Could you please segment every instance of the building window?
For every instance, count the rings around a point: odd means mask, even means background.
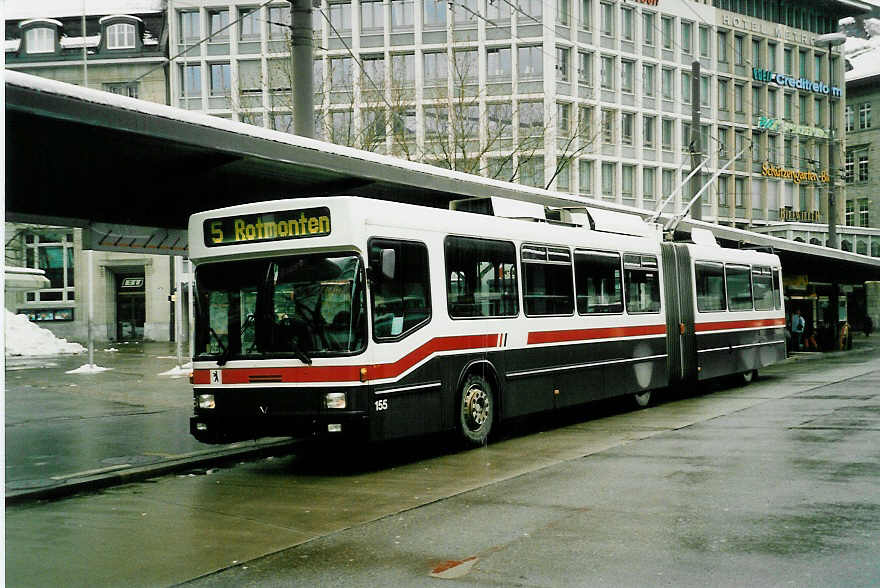
[[[104,91],[134,98],[138,98],[138,90],[139,84],[136,82],[120,82],[118,83],[104,83],[102,86]]]
[[[736,177],[734,181],[735,199],[734,203],[736,208],[741,209],[745,207],[745,178]]]
[[[700,56],[703,58],[710,58],[710,46],[711,30],[708,26],[704,26],[700,25],[699,32],[700,37],[699,41],[700,45]]]
[[[614,9],[613,5],[603,2],[600,5],[600,24],[601,28],[600,30],[602,35],[610,37],[614,35]]]
[[[793,53],[791,48],[787,47],[784,50],[784,72],[788,75],[793,75]]]
[[[614,90],[614,66],[615,58],[612,56],[602,56],[601,59],[600,80],[601,86],[603,89]]]
[[[752,42],[752,63],[753,67],[759,67],[762,62],[760,55],[761,43],[759,39],[753,37]]]
[[[793,94],[789,93],[783,93],[783,101],[784,105],[783,116],[784,119],[789,121],[793,120]]]
[[[822,125],[822,100],[818,98],[814,98],[814,125],[818,127]]]
[[[392,30],[398,31],[405,30],[410,30],[414,27],[413,6],[413,0],[391,0],[391,24]],[[504,4],[500,0],[496,0],[496,4]],[[506,16],[509,20],[509,9]],[[490,7],[493,5],[490,2]]]
[[[656,168],[643,168],[643,201],[653,201],[655,197]]]
[[[855,130],[855,111],[851,105],[846,105],[845,110],[845,128],[846,132],[850,132]]]
[[[661,40],[663,49],[670,50],[673,48],[674,38],[674,22],[673,17],[662,16],[661,19]]]
[[[728,97],[729,87],[729,81],[725,79],[718,79],[718,106],[720,111],[728,112],[729,108],[729,101]]]
[[[179,12],[180,26],[180,37],[182,42],[189,44],[199,41],[201,37],[200,16],[198,11]]]
[[[208,15],[211,41],[218,42],[228,42],[229,34],[229,29],[227,28],[229,24],[229,12],[226,8],[221,10],[211,10]],[[196,13],[185,13],[188,14],[198,14]]]
[[[543,156],[533,156],[520,163],[520,183],[527,186],[544,188],[544,160]]]
[[[642,117],[643,122],[642,139],[642,144],[644,148],[653,149],[655,146],[655,138],[656,116],[644,115]]]
[[[644,63],[642,75],[643,86],[642,91],[644,96],[649,97],[655,97],[655,66],[652,64]]]
[[[511,75],[511,50],[508,46],[504,48],[497,48],[487,49],[487,75],[490,80],[509,80]]]
[[[663,169],[661,176],[661,195],[662,199],[665,199],[672,195],[675,189],[675,170],[667,169]]]
[[[107,49],[126,49],[135,47],[136,29],[135,25],[130,23],[118,23],[109,25],[106,29],[107,39]]]
[[[201,66],[197,64],[195,65],[180,65],[182,83],[181,84],[181,97],[199,97],[202,95],[201,72]]]
[[[681,24],[681,49],[683,53],[692,53],[692,48],[693,38],[692,40],[693,23],[682,21]]]
[[[330,17],[330,24],[337,32],[350,32],[352,28],[351,17],[351,3],[338,3],[331,3],[329,7]]]
[[[845,226],[855,226],[855,202],[851,200],[847,200],[845,203]]]
[[[593,117],[594,107],[582,105],[578,107],[578,133],[582,139],[581,145],[586,145],[592,143],[595,138],[593,135]]]
[[[681,71],[681,90],[682,102],[686,104],[690,104],[692,100],[692,76],[690,72]]]
[[[634,78],[635,62],[623,60],[621,63],[621,91],[628,93],[633,93],[634,89]]]
[[[565,137],[569,137],[571,132],[571,104],[567,103],[557,103],[557,130],[559,135]]]
[[[622,180],[621,185],[622,197],[632,199],[634,196],[634,183],[635,167],[632,165],[622,165]]]
[[[210,87],[212,96],[229,96],[231,87],[230,78],[230,63],[216,63],[210,65]]]
[[[570,0],[557,0],[557,23],[563,26],[569,26],[570,22]]]
[[[477,0],[460,0],[450,4],[453,10],[454,22],[456,25],[471,26],[476,26],[476,16],[478,8],[477,4]]]
[[[866,129],[871,128],[871,103],[863,103],[859,105],[859,129]]]
[[[776,118],[778,113],[777,110],[777,93],[775,90],[768,88],[768,97],[767,104],[768,116],[771,118]]]
[[[869,218],[869,200],[864,198],[858,200],[859,218],[859,227],[870,227]]]
[[[721,63],[727,63],[728,61],[727,41],[728,37],[726,31],[719,31],[717,34],[718,45],[718,49],[717,53],[718,57],[718,61]]]
[[[49,287],[36,291],[26,293],[26,302],[58,302],[71,301],[75,300],[74,283],[74,252],[73,233],[58,229],[47,229],[31,231],[24,234],[25,248],[25,267],[44,270],[45,276],[50,282]]]
[[[269,16],[269,38],[275,40],[280,40],[289,39],[291,32],[290,28],[291,22],[291,9],[285,6],[276,6],[268,8]]]
[[[543,54],[540,46],[527,46],[518,48],[518,73],[520,78],[537,79],[541,79],[543,72]]]
[[[621,136],[622,144],[629,146],[633,145],[634,123],[635,115],[632,113],[623,112],[621,116]]]
[[[661,122],[661,146],[664,151],[672,151],[674,144],[674,120],[665,118]]]
[[[587,160],[581,160],[579,163],[579,192],[582,194],[592,194],[593,192],[592,180],[593,174],[593,161]]]
[[[392,81],[399,87],[412,87],[415,83],[415,57],[413,53],[404,53],[400,54],[393,54],[391,58],[392,70]]]
[[[423,8],[424,6],[424,26],[431,28],[442,28],[446,26],[446,11],[447,5],[445,1],[435,0],[424,0]]]
[[[777,45],[774,43],[768,43],[767,48],[767,62],[768,68],[772,71],[776,71],[777,67],[776,60],[776,53]]]
[[[448,61],[448,57],[446,52],[426,52],[423,57],[424,61],[424,85],[429,86],[446,85],[448,80],[448,73],[447,69]]]
[[[542,17],[543,5],[542,0],[519,0],[518,4],[519,10],[525,13],[522,17],[521,22],[525,21],[539,24]]]
[[[718,187],[718,203],[719,207],[727,208],[729,205],[728,196],[729,184],[729,180],[728,176],[722,176],[717,179]]]
[[[29,54],[42,53],[54,53],[56,49],[55,44],[55,40],[56,34],[55,29],[48,27],[29,28],[25,34],[26,47]]]
[[[602,162],[601,169],[602,196],[607,199],[614,199],[615,195],[615,179],[616,167],[614,163],[610,162]]]
[[[653,46],[655,42],[655,30],[654,32],[656,18],[654,13],[648,12],[647,11],[642,13],[642,23],[644,44],[648,46]]]
[[[518,107],[519,123],[519,137],[537,137],[541,136],[544,128],[543,102],[520,102]]]
[[[240,32],[239,36],[241,41],[254,41],[259,40],[261,34],[260,29],[259,8],[243,8],[239,10],[240,18],[239,24]],[[333,7],[331,5],[331,15]]]
[[[614,144],[615,140],[614,124],[615,120],[615,111],[607,109],[603,109],[601,122],[603,142],[607,144]]]
[[[744,38],[739,35],[734,35],[734,56],[735,64],[741,66],[745,64],[745,59],[743,54],[744,50]]]
[[[570,78],[570,48],[557,47],[556,72],[557,81],[568,82]]]
[[[661,75],[661,92],[663,100],[672,101],[674,98],[674,69],[663,68]]]
[[[808,117],[807,106],[807,97],[804,95],[799,95],[798,99],[799,103],[799,120],[800,124],[807,124]]]
[[[744,113],[744,85],[736,83],[734,86],[734,104],[735,112],[740,113]]]
[[[592,16],[592,0],[581,0],[580,3],[581,10],[580,15],[580,25],[583,30],[591,30]],[[494,2],[503,3],[503,0],[489,0],[490,3]]]
[[[633,11],[631,8],[621,7],[621,36],[623,40],[632,41],[634,37],[633,24]]]
[[[593,54],[589,52],[579,52],[578,73],[578,84],[591,87],[593,86],[593,77],[592,68]]]

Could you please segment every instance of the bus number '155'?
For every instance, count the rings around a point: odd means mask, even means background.
[[[378,413],[378,411],[383,411],[388,409],[388,400],[386,399],[380,399],[382,400],[378,400],[374,401],[375,409]]]

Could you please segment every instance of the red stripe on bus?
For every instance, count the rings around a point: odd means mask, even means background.
[[[699,323],[695,324],[695,332],[735,329],[741,329],[761,327],[768,327],[785,326],[785,318],[778,318],[776,319],[766,319],[746,320],[726,321],[706,323]]]
[[[222,369],[222,384],[240,384],[253,383],[250,378],[281,377],[281,382],[288,383],[351,382],[360,380],[362,367],[367,369],[367,380],[385,379],[397,377],[434,353],[498,347],[499,334],[440,337],[428,341],[396,362],[384,364],[344,366],[310,366],[294,367],[238,368]],[[210,384],[210,369],[199,369],[194,371],[193,384]]]
[[[527,344],[555,343],[587,340],[665,334],[666,330],[666,325],[650,325],[646,326],[600,328],[552,331],[530,332],[527,340]]]

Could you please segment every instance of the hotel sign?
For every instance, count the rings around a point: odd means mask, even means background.
[[[827,139],[829,137],[829,133],[826,129],[813,127],[791,123],[786,121],[767,117],[760,114],[757,126],[762,129],[784,133],[790,133],[804,136]]]
[[[777,84],[778,86],[794,88],[799,90],[812,92],[812,93],[828,95],[829,93],[834,97],[842,97],[842,92],[841,88],[832,86],[831,87],[820,81],[812,81],[806,78],[797,78],[763,69],[754,67],[752,70],[754,80],[764,82]]]
[[[803,182],[816,182],[827,183],[831,180],[827,171],[818,172],[793,169],[789,169],[779,166],[775,166],[770,163],[765,161],[762,166],[762,176],[787,179],[796,184]]]
[[[815,39],[815,35],[806,31],[794,30],[786,26],[759,19],[748,18],[738,14],[727,12],[722,12],[719,24],[730,28],[752,33],[756,33],[775,38],[804,45],[813,45]]]
[[[796,211],[789,208],[779,208],[779,219],[782,221],[807,222],[820,222],[820,213],[818,210]]]

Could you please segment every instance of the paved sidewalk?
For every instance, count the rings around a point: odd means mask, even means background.
[[[117,352],[107,352],[96,346],[95,363],[111,370],[94,374],[71,374],[65,373],[88,362],[87,354],[36,358],[6,358],[5,423],[6,442],[5,489],[7,502],[53,497],[190,468],[205,467],[218,461],[289,450],[290,439],[274,439],[225,445],[205,445],[189,435],[188,420],[192,412],[192,391],[187,377],[174,377],[158,375],[177,366],[174,343],[140,343],[135,344],[116,344]]]

